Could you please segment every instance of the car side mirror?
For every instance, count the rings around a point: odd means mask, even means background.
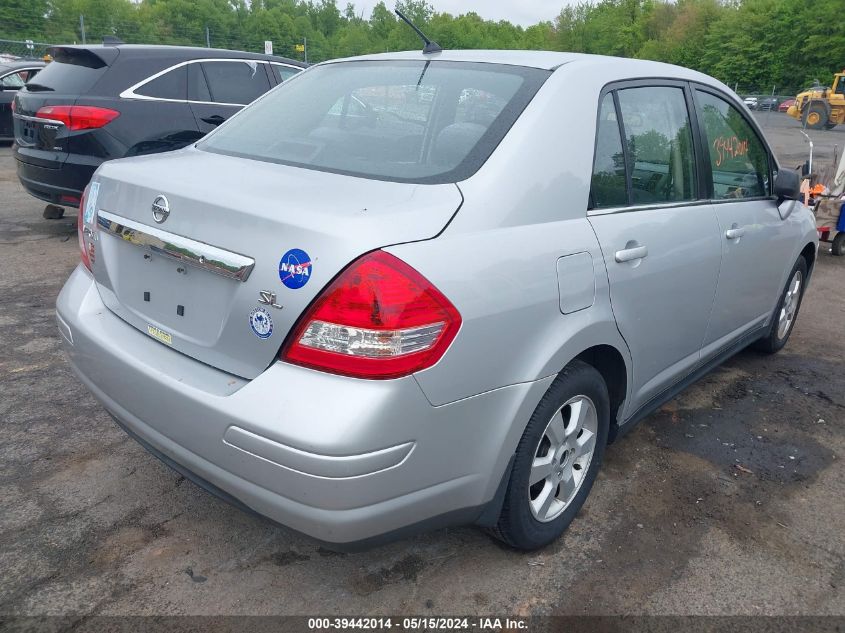
[[[798,173],[792,170],[782,169],[778,171],[774,181],[774,194],[780,202],[784,200],[799,200],[801,196],[800,187],[800,177]]]

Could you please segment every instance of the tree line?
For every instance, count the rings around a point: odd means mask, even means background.
[[[845,8],[841,0],[604,0],[564,7],[556,16],[527,27],[487,19],[473,11],[458,16],[436,11],[426,0],[399,0],[395,5],[445,48],[543,49],[614,55],[663,61],[693,68],[714,76],[744,92],[792,94],[818,80],[828,85],[832,74],[845,68]],[[367,17],[350,2],[341,7],[333,0],[3,0],[0,10],[0,39],[63,43],[82,42],[83,34],[90,44],[112,35],[128,43],[160,43],[262,51],[265,39],[273,41],[275,54],[302,59],[303,53],[296,47],[307,40],[308,62],[358,54],[420,48],[420,41],[381,1]]]

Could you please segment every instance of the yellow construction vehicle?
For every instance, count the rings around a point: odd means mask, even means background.
[[[845,123],[845,69],[843,72],[834,74],[832,86],[828,88],[817,85],[797,95],[794,104],[788,108],[787,114],[803,122],[805,127],[813,129],[830,129],[841,123]]]

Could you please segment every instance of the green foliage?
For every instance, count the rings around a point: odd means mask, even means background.
[[[565,7],[554,18],[526,28],[503,21],[488,20],[474,11],[459,15],[437,12],[428,0],[397,0],[396,6],[445,48],[480,48],[561,50],[658,60],[701,70],[744,92],[790,94],[810,85],[815,78],[828,85],[832,74],[845,67],[845,35],[842,0],[595,0]],[[86,40],[93,43],[110,34],[130,43],[161,43],[205,46],[262,51],[265,40],[272,40],[275,54],[302,59],[303,54],[295,49],[307,38],[309,62],[364,53],[422,48],[418,37],[381,1],[367,17],[352,2],[332,0],[1,0],[0,5],[0,39],[63,43],[82,41],[81,14],[84,18]]]
[[[44,32],[46,25],[45,15],[47,14],[48,6],[47,0],[3,0],[0,4],[0,37],[6,37],[3,33],[13,34],[15,39],[23,40],[27,39],[36,40]],[[17,29],[16,25],[21,25]]]

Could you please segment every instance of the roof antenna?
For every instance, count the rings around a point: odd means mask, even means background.
[[[435,42],[431,40],[398,9],[394,9],[395,13],[416,32],[419,37],[424,41],[425,45],[423,50],[423,54],[428,54],[440,52],[444,49]]]

